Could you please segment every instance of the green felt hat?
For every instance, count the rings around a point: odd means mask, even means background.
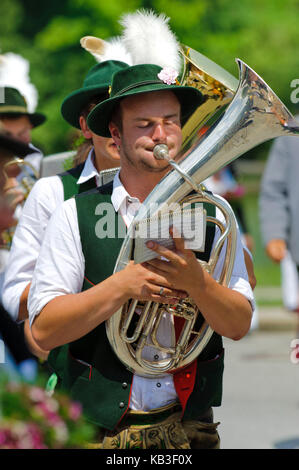
[[[104,100],[107,95],[109,86],[111,85],[112,77],[114,73],[129,66],[122,61],[108,60],[100,63],[92,67],[87,74],[86,78],[84,80],[82,88],[74,91],[66,97],[62,104],[61,109],[62,116],[68,123],[77,128],[80,129],[79,119],[82,109],[88,105],[91,99],[95,96],[102,96]]]
[[[138,94],[164,90],[170,90],[174,92],[178,99],[181,105],[181,114],[182,124],[184,124],[188,118],[197,108],[203,101],[203,97],[199,90],[186,86],[180,86],[172,74],[172,70],[163,69],[159,66],[152,64],[142,64],[128,67],[114,74],[110,94],[110,98],[102,102],[95,107],[88,116],[87,122],[90,129],[95,133],[101,136],[110,137],[109,124],[113,111],[118,103],[124,98]]]
[[[28,116],[29,119],[34,128],[42,124],[46,120],[46,116],[44,114],[37,112],[31,113],[29,112],[26,100],[22,94],[16,89],[12,87],[4,87],[4,103],[0,102],[0,120],[2,116],[7,116],[16,117],[24,115]]]

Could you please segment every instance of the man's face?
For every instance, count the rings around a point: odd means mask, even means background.
[[[114,141],[112,138],[105,138],[92,133],[92,139],[94,147],[98,150],[98,151],[106,160],[111,162],[111,167],[113,167],[115,162],[119,165],[120,161],[120,156],[118,150]]]
[[[99,157],[99,162],[101,163],[101,167],[99,170],[116,167],[120,165],[120,156],[116,144],[112,138],[107,138],[99,136],[95,134],[89,129],[87,125],[86,118],[81,115],[80,118],[80,124],[81,130],[83,134],[86,139],[91,139],[96,153]]]
[[[22,116],[15,118],[5,118],[0,120],[5,130],[11,133],[14,138],[28,144],[31,142],[31,132],[33,127],[28,117],[29,116]]]
[[[114,123],[110,123],[110,130],[116,144],[120,146],[121,161],[121,165],[128,165],[140,171],[159,172],[164,172],[169,165],[167,161],[163,160],[157,160],[153,155],[153,149],[158,144],[166,144],[169,149],[169,154],[172,159],[175,158],[180,148],[182,141],[180,117],[180,104],[175,95],[170,91],[161,91],[157,92],[145,93],[126,98],[120,103],[121,111],[122,128],[120,131]]]

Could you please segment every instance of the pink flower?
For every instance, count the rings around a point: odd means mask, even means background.
[[[1,446],[5,444],[7,440],[8,430],[6,430],[5,428],[0,430],[0,449],[1,447]]]
[[[174,84],[176,83],[176,79],[178,75],[178,72],[174,69],[170,67],[164,67],[160,72],[158,75],[158,78],[165,83],[169,85]]]
[[[35,408],[35,409],[39,415],[40,416],[46,419],[48,423],[52,426],[56,426],[55,425],[60,423],[61,421],[61,417],[55,412],[50,409],[49,408],[46,402],[40,402]]]
[[[34,386],[29,389],[29,396],[32,401],[36,402],[40,402],[44,400],[46,396],[44,390],[39,387]]]
[[[32,439],[32,444],[31,444],[33,449],[43,449],[47,448],[43,441],[43,436],[41,431],[38,426],[37,426],[33,423],[29,423],[27,426],[27,431],[30,435],[31,441]]]
[[[82,411],[82,408],[80,404],[76,402],[72,402],[69,409],[69,416],[71,420],[76,421],[78,420],[81,415]]]

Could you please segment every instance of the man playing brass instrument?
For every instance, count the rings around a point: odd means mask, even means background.
[[[122,167],[112,183],[65,202],[54,214],[48,227],[37,263],[29,296],[29,315],[33,336],[42,349],[53,350],[51,365],[55,368],[59,353],[55,356],[55,348],[68,343],[69,352],[62,374],[62,386],[81,402],[88,418],[99,426],[99,441],[92,447],[105,448],[166,448],[170,449],[219,448],[219,438],[213,418],[212,407],[221,405],[223,362],[222,336],[237,340],[242,338],[250,328],[253,296],[248,280],[240,237],[237,242],[237,253],[229,288],[219,285],[214,278],[202,269],[193,252],[185,248],[183,239],[174,237],[175,249],[171,250],[150,242],[148,247],[157,254],[157,259],[141,264],[129,263],[122,271],[112,274],[123,239],[119,238],[97,238],[94,228],[99,219],[101,203],[112,204],[116,219],[128,227],[134,218],[134,212],[169,170],[168,162],[154,158],[153,149],[158,144],[167,144],[171,158],[175,158],[181,146],[181,126],[203,98],[197,89],[169,84],[158,65],[143,64],[129,67],[114,74],[109,98],[95,107],[88,117],[88,124],[94,133],[104,136],[111,134],[119,149]],[[129,299],[147,300],[174,305],[187,295],[192,297],[214,332],[206,348],[189,366],[158,377],[142,377],[129,371],[113,353],[106,335],[105,321]],[[174,335],[173,326],[165,314],[161,334],[166,340]],[[211,237],[207,236],[204,256],[207,254],[220,235],[216,229]],[[148,347],[148,353],[154,357],[160,353],[153,347]],[[219,265],[224,261],[220,256]]]

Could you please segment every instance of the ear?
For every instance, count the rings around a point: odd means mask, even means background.
[[[121,142],[121,136],[117,125],[112,121],[109,124],[109,128],[111,135],[112,138],[117,147],[119,147]]]
[[[80,126],[83,136],[87,139],[91,139],[92,137],[92,133],[89,129],[87,125],[86,119],[81,115],[79,118],[79,122]]]

